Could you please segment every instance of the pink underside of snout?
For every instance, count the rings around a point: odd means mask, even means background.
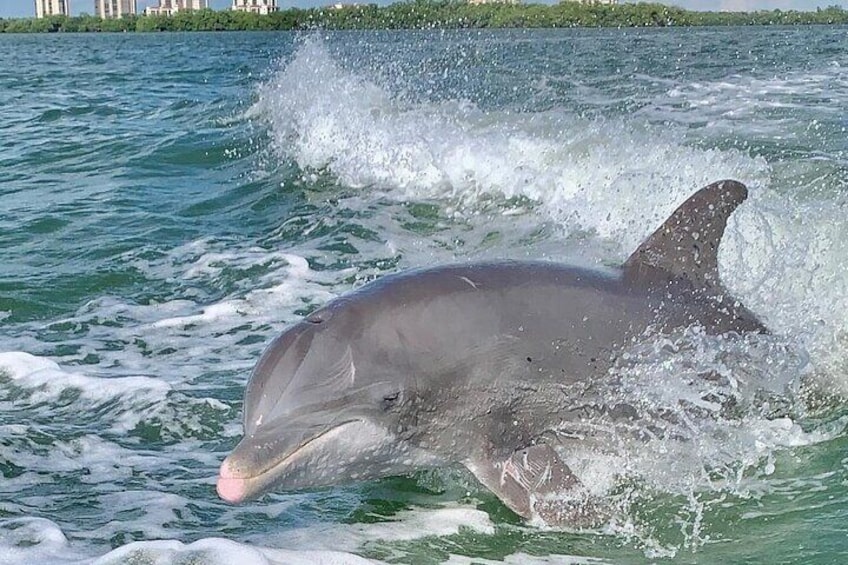
[[[217,494],[224,500],[231,503],[237,503],[242,501],[245,497],[247,483],[246,479],[236,477],[225,460],[220,469],[219,476],[217,482]]]

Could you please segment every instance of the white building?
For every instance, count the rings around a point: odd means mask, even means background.
[[[36,14],[36,18],[43,18],[47,16],[61,15],[70,16],[70,0],[35,0]]]
[[[159,0],[159,5],[154,7],[147,7],[144,11],[144,15],[165,15],[170,16],[180,11],[193,10],[199,10],[208,8],[208,0]]]
[[[101,18],[121,18],[126,15],[133,15],[137,13],[137,4],[136,0],[94,0],[95,8],[95,15]]]
[[[233,0],[232,10],[248,12],[266,15],[270,13],[278,11],[277,0]]]

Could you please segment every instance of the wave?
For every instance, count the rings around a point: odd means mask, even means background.
[[[417,540],[429,536],[450,536],[462,531],[479,535],[493,535],[496,529],[485,512],[455,506],[429,510],[406,511],[400,514],[391,522],[349,525],[336,524],[289,530],[273,543],[286,549],[260,544],[240,543],[226,538],[210,537],[189,543],[168,539],[127,543],[101,556],[87,556],[73,546],[57,524],[42,518],[20,518],[0,520],[0,562],[18,563],[42,561],[65,565],[114,565],[128,563],[150,563],[175,564],[189,562],[207,565],[227,564],[286,565],[308,564],[341,565],[362,565],[382,563],[387,561],[365,558],[353,552],[366,544],[384,544]]]

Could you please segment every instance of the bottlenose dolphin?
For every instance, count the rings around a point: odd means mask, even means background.
[[[556,525],[580,520],[580,513],[555,495],[578,486],[578,481],[556,452],[557,430],[578,411],[586,386],[606,375],[629,345],[648,332],[664,333],[698,324],[706,334],[766,332],[766,328],[722,287],[717,276],[717,251],[729,216],[748,195],[743,184],[728,180],[706,186],[691,197],[617,269],[599,270],[539,261],[473,263],[422,269],[386,276],[327,303],[276,337],[261,356],[247,386],[244,404],[244,437],[221,466],[216,489],[223,500],[238,504],[273,489],[296,490],[403,474],[428,467],[460,463],[519,516]]]

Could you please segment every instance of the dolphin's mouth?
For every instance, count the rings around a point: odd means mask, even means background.
[[[235,451],[224,460],[220,468],[217,484],[217,492],[220,498],[230,503],[237,504],[259,496],[262,492],[271,487],[280,476],[300,460],[305,459],[322,444],[334,438],[345,429],[360,420],[355,419],[344,422],[304,441],[282,459],[264,470],[251,474],[236,469],[238,466],[234,459],[238,452],[238,445]]]

